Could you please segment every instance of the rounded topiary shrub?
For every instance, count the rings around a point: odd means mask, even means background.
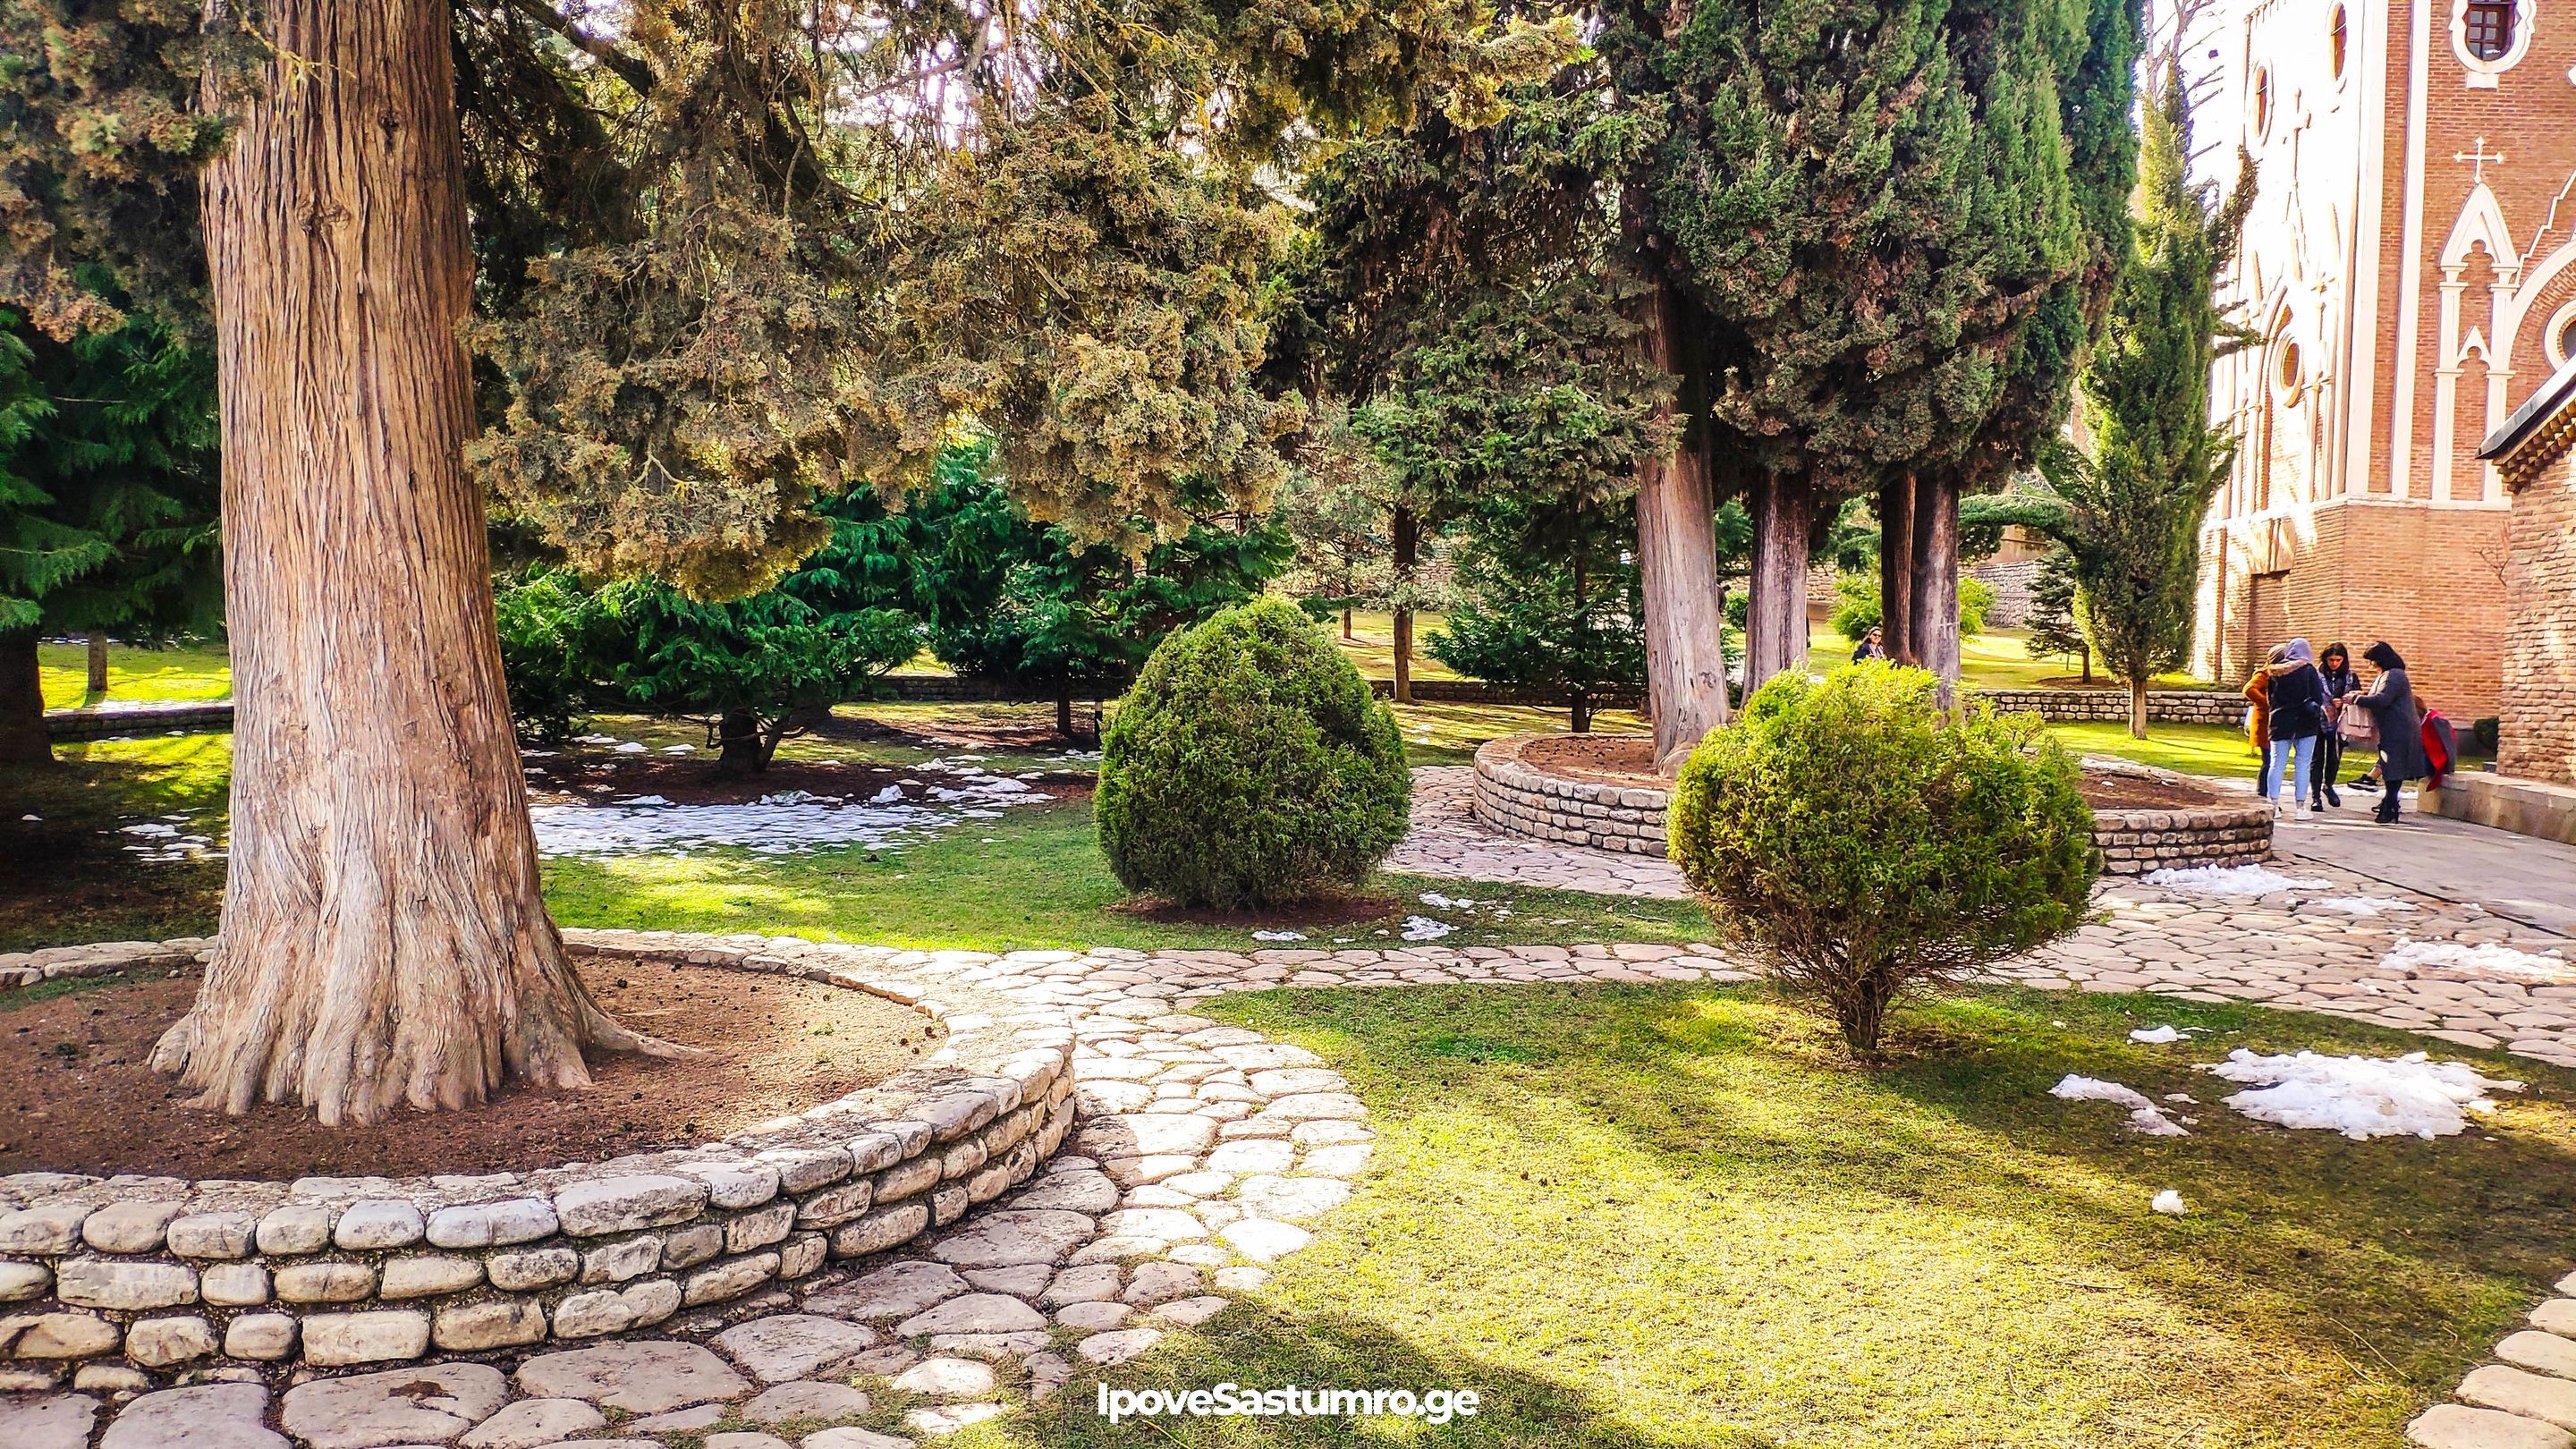
[[[1288,601],[1266,597],[1174,634],[1157,647],[1105,733],[1095,806],[1100,844],[1121,884],[1192,906],[1245,907],[1300,899],[1332,886],[1358,884],[1401,838],[1407,825],[1410,779],[1401,736],[1391,713],[1327,636]]]
[[[2033,715],[1999,715],[1978,704],[1955,718],[1941,708],[1936,678],[1928,672],[1873,663],[1834,671],[1819,683],[1794,673],[1776,677],[1755,694],[1738,722],[1707,737],[1681,771],[1669,812],[1670,851],[1724,935],[1786,981],[1821,996],[1856,1051],[1874,1052],[1890,1002],[1910,987],[1954,981],[1992,962],[2033,948],[2081,924],[2099,864],[2076,762]]]

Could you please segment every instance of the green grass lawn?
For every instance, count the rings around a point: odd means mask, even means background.
[[[228,656],[221,648],[147,649],[116,645],[109,649],[108,699],[117,700],[194,701],[228,699],[232,687]],[[39,645],[40,686],[46,709],[67,708],[87,703],[87,651],[83,645]]]
[[[2216,1105],[2220,1084],[2185,1067],[2236,1046],[2402,1052],[2413,1039],[2307,1016],[2145,998],[1989,992],[1899,1014],[1890,1067],[1850,1066],[1826,1025],[1759,988],[1481,988],[1271,993],[1217,1000],[1204,1011],[1316,1050],[1349,1077],[1382,1135],[1371,1177],[1262,1291],[1107,1377],[1122,1387],[1311,1386],[1478,1389],[1484,1410],[1443,1430],[1397,1421],[1201,1420],[1105,1425],[1087,1373],[1048,1406],[959,1435],[957,1447],[1469,1445],[1516,1449],[2041,1449],[2398,1449],[2403,1422],[2450,1387],[2562,1272],[2576,1223],[2576,1077],[2485,1058],[2487,1071],[2537,1080],[2493,1119],[2454,1139],[2362,1142],[2259,1125]],[[2068,1071],[2201,1098],[2188,1138],[2140,1139],[2109,1105],[2058,1102],[2045,1091]],[[2169,1022],[2215,1029],[2195,1048],[2132,1046],[2132,1026]],[[2185,1195],[2188,1217],[2153,1215],[2148,1199],[2167,1187]]]
[[[117,833],[119,826],[172,814],[186,814],[188,831],[222,838],[228,814],[230,735],[212,734],[57,745],[57,765],[42,770],[0,766],[0,950],[118,939],[159,939],[212,932],[225,869],[219,861],[143,865],[122,848],[135,838]]]
[[[1314,947],[1392,945],[1406,915],[1428,914],[1460,928],[1443,945],[1594,941],[1690,941],[1706,937],[1706,919],[1696,905],[1381,875],[1371,886],[1387,903],[1364,920],[1296,925],[1293,913],[1223,925],[1149,919],[1122,907],[1126,899],[1096,846],[1087,802],[1013,810],[903,851],[831,850],[781,857],[734,850],[694,850],[684,859],[661,856],[553,860],[546,865],[548,903],[562,924],[713,932],[756,931],[909,947],[991,950],[1098,947],[1255,949],[1252,928],[1294,924]],[[1480,902],[1473,910],[1432,909],[1416,899],[1430,889]]]
[[[2027,628],[1997,628],[1980,634],[1963,635],[1961,642],[1961,679],[1972,687],[1994,689],[2073,685],[2078,677],[2075,663],[2064,655],[2033,659],[2027,650]],[[1855,643],[1820,622],[1811,626],[1808,668],[1817,673],[1848,663]],[[2152,683],[2159,688],[2205,688],[2209,682],[2181,674],[2160,676]],[[2093,687],[2118,688],[2117,683],[2097,668]]]

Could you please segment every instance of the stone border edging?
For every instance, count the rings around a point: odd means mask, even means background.
[[[1522,749],[1531,741],[1554,736],[1520,735],[1490,741],[1475,753],[1472,810],[1477,819],[1506,832],[1571,845],[1661,857],[1667,855],[1666,815],[1669,791],[1580,780],[1548,774],[1522,760]],[[2118,809],[2094,811],[2094,839],[2108,875],[2140,875],[2163,868],[2256,863],[2271,857],[2273,817],[2267,805],[2213,805],[2186,809]],[[2206,788],[2188,777],[2123,760],[2086,756],[2087,768],[2164,783]]]
[[[949,1029],[931,1059],[872,1086],[710,1144],[526,1173],[250,1182],[32,1172],[0,1177],[0,1391],[51,1385],[61,1364],[119,1354],[144,1368],[169,1369],[212,1357],[337,1367],[615,1334],[814,1273],[830,1258],[855,1258],[903,1244],[1026,1181],[1061,1145],[1073,1121],[1072,1018],[935,975],[942,954],[762,937],[567,929],[575,956],[675,962],[795,976],[870,992],[921,1011]],[[205,941],[67,947],[28,955],[37,980],[197,960]]]
[[[1488,741],[1474,755],[1475,789],[1471,807],[1476,818],[1507,832],[1568,844],[1663,858],[1669,853],[1665,822],[1670,792],[1659,789],[1620,786],[1547,774],[1522,760],[1522,751],[1530,742],[1555,736],[1515,735]]]

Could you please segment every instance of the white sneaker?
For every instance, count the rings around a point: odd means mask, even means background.
[[[2294,810],[2294,820],[2304,822],[2312,819],[2312,810],[2307,804],[2300,804]]]

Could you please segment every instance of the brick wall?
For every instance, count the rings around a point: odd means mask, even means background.
[[[2505,632],[2498,772],[2556,783],[2576,783],[2576,457],[2561,460],[2516,493],[2511,511],[2510,619]]]

